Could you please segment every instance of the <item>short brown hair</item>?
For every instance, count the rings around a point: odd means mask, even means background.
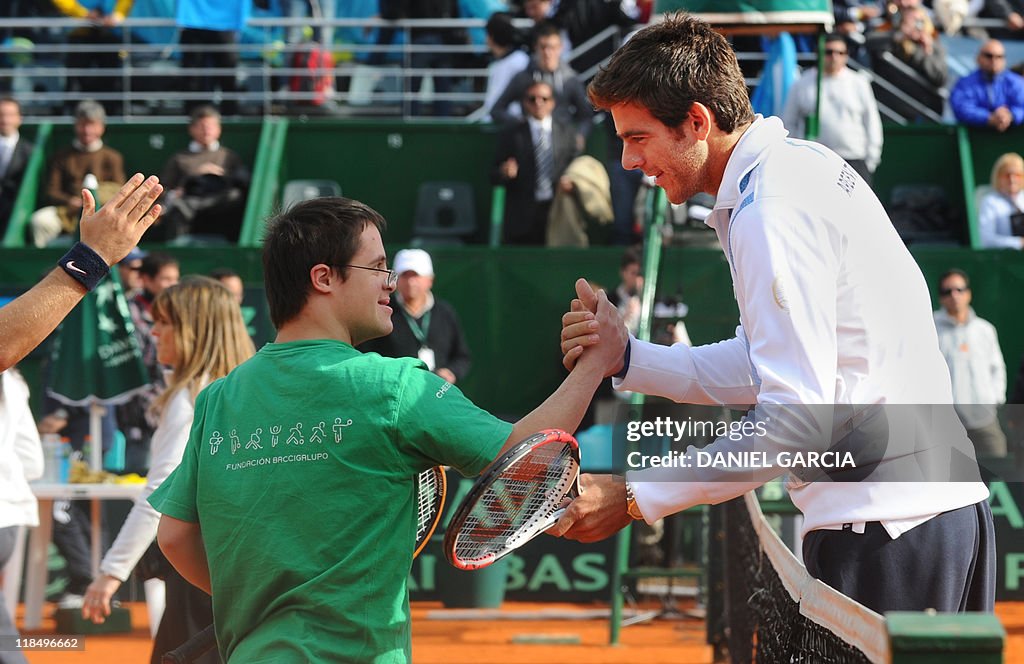
[[[267,223],[263,249],[264,284],[272,322],[277,329],[297,317],[306,304],[312,289],[309,274],[312,267],[320,263],[334,267],[344,280],[348,275],[347,265],[359,249],[363,230],[372,223],[382,233],[387,223],[379,213],[359,201],[338,197],[321,197],[300,202],[280,213]]]
[[[637,103],[648,109],[652,115],[668,127],[675,128],[683,122],[694,102],[700,102],[714,114],[718,128],[730,134],[740,126],[753,121],[754,115],[745,83],[734,52],[723,36],[713,30],[708,23],[683,13],[667,13],[663,21],[640,30],[615,53],[590,84],[588,94],[595,106],[606,110],[619,103]]]

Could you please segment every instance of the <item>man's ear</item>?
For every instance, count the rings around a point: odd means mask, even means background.
[[[327,293],[331,291],[333,285],[336,285],[342,281],[340,275],[333,270],[330,266],[321,263],[313,266],[310,270],[310,279],[313,289],[322,293]]]
[[[693,132],[698,140],[706,141],[710,134],[715,122],[713,113],[704,105],[699,102],[693,102],[685,120],[684,121]]]

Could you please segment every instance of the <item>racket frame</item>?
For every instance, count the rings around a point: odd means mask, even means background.
[[[413,560],[419,555],[429,542],[441,520],[447,493],[447,483],[445,470],[444,466],[436,466],[417,474],[415,484],[415,494],[417,517],[417,532],[421,528],[421,515],[419,511],[420,489],[424,475],[433,475],[437,483],[439,498],[436,502],[437,510],[432,514],[430,524],[424,532],[423,537],[416,540],[414,548]]]
[[[559,429],[547,429],[532,435],[520,442],[500,456],[474,485],[456,511],[449,523],[445,535],[443,546],[445,555],[450,564],[459,569],[466,570],[473,570],[487,567],[514,550],[529,541],[555,523],[564,512],[564,508],[556,509],[536,526],[533,534],[514,545],[507,547],[502,551],[471,560],[463,560],[456,557],[455,548],[463,527],[479,501],[490,489],[495,480],[501,477],[509,466],[526,455],[537,446],[560,442],[569,445],[576,466],[575,471],[564,496],[574,497],[579,495],[580,456],[578,443],[572,435]],[[522,526],[538,517],[532,515]],[[516,532],[509,539],[522,535]]]

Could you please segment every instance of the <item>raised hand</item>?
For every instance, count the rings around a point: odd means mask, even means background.
[[[100,256],[109,265],[114,265],[126,256],[130,250],[138,244],[143,234],[160,216],[161,206],[153,205],[163,190],[157,177],[152,176],[147,179],[141,174],[136,174],[97,212],[95,199],[89,190],[83,189],[83,206],[80,223],[81,240]]]

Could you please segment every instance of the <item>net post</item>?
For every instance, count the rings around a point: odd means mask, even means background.
[[[971,613],[955,614],[928,612],[890,612],[885,615],[888,635],[890,643],[892,664],[961,664],[968,661],[974,664],[999,664],[1003,662],[1003,652],[1006,635],[1005,630],[996,616],[989,613]]]

